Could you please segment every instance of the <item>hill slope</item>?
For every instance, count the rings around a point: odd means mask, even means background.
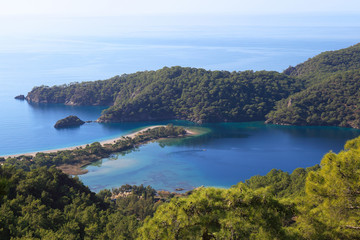
[[[264,120],[266,114],[274,107],[275,102],[301,90],[305,87],[303,81],[275,72],[262,71],[258,72],[248,71],[242,72],[208,71],[201,69],[176,67],[166,68],[160,70],[140,72],[132,74],[119,76],[104,81],[88,82],[60,86],[48,87],[43,86],[34,88],[27,96],[27,100],[32,102],[61,103],[72,105],[111,105],[98,120],[102,122],[143,121],[154,120],[184,119],[196,122],[237,121],[249,121]]]
[[[315,80],[323,79],[330,74],[340,71],[345,71],[357,69],[360,69],[360,43],[347,48],[334,51],[327,51],[320,54],[294,67],[290,67],[283,72],[290,76],[302,77],[303,78]]]
[[[278,102],[274,110],[267,115],[267,122],[270,123],[290,125],[308,125],[335,126],[360,128],[359,102],[360,78],[360,43],[351,47],[337,51],[325,52],[295,67],[285,70],[285,73],[298,77],[307,81],[309,87],[304,90]]]

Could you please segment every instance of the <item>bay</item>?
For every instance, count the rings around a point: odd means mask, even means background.
[[[260,122],[252,122],[248,123],[228,123],[206,124],[192,129],[202,133],[198,136],[179,139],[171,139],[147,144],[134,151],[123,154],[117,154],[86,167],[89,172],[78,177],[93,190],[98,191],[105,188],[109,189],[118,187],[124,184],[139,185],[150,185],[156,189],[173,191],[177,188],[182,188],[186,191],[202,185],[207,186],[229,187],[254,175],[264,175],[274,168],[290,172],[299,167],[308,167],[319,164],[323,155],[331,150],[337,152],[341,150],[346,140],[359,136],[360,130],[331,127],[302,127],[267,125]]]
[[[77,115],[83,120],[97,120],[105,106],[66,106],[59,104],[31,104],[13,99],[18,94],[27,94],[34,86],[45,85],[51,86],[74,82],[89,81],[109,78],[115,75],[145,70],[156,70],[163,67],[176,65],[202,68],[213,70],[241,71],[250,69],[255,70],[271,70],[282,71],[290,65],[296,65],[323,51],[341,49],[357,43],[360,33],[358,26],[314,26],[310,25],[305,27],[240,26],[209,28],[183,28],[166,32],[140,32],[135,35],[67,35],[61,36],[56,34],[47,36],[33,35],[9,35],[0,39],[0,156],[5,155],[39,151],[74,146],[117,137],[149,125],[166,124],[170,121],[110,124],[89,123],[77,128],[57,130],[53,127],[56,121],[69,115]],[[330,150],[338,151],[342,148],[345,141],[358,135],[358,131],[349,129],[281,127],[255,123],[205,125],[201,127],[209,130],[206,134],[188,139],[174,140],[162,147],[157,143],[150,143],[116,160],[104,159],[99,166],[89,166],[89,174],[79,177],[93,189],[97,191],[104,187],[109,188],[118,186],[124,183],[152,185],[158,189],[166,189],[173,190],[175,186],[183,186],[188,189],[199,185],[218,186],[229,186],[256,174],[265,174],[274,167],[289,171],[297,167],[311,166],[319,162],[323,154]],[[176,121],[172,123],[195,127],[192,123]]]

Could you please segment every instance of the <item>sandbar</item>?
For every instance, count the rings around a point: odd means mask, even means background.
[[[90,144],[86,144],[69,147],[56,149],[48,150],[33,152],[24,153],[20,154],[16,154],[1,156],[0,157],[5,158],[17,157],[25,155],[26,156],[34,156],[38,153],[52,153],[60,151],[69,150],[73,150],[79,148],[83,148],[92,143],[88,143]],[[118,140],[119,140],[125,137],[129,137],[131,138],[140,133],[141,132],[158,127],[166,127],[166,125],[154,125],[156,126],[152,126],[141,129],[135,132],[120,136],[115,138],[102,141],[99,141],[100,144],[104,146],[104,145],[108,144],[112,144]],[[192,135],[196,134],[196,133],[187,129],[186,128],[187,134]]]

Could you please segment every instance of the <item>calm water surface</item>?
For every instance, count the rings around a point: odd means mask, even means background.
[[[212,186],[228,187],[257,174],[264,175],[274,168],[290,172],[299,167],[308,167],[319,163],[323,155],[330,150],[337,152],[342,149],[343,145],[347,139],[354,138],[360,134],[359,130],[330,127],[298,127],[267,125],[258,122],[251,123],[231,123],[207,124],[196,130],[204,133],[200,136],[156,142],[145,145],[136,150],[126,154],[118,154],[102,160],[86,168],[90,172],[80,176],[81,180],[93,190],[98,191],[104,188],[113,188],[123,184],[150,185],[157,189],[163,189],[173,191],[177,188],[188,190],[201,185]]]

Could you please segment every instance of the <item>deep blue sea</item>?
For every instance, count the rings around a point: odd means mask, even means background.
[[[117,75],[145,70],[154,70],[167,66],[185,66],[216,70],[240,71],[247,70],[271,70],[282,71],[290,65],[296,65],[323,51],[341,49],[357,43],[360,38],[360,27],[310,27],[295,29],[289,27],[275,28],[258,26],[256,29],[238,28],[224,35],[213,33],[198,35],[192,31],[181,35],[161,37],[153,36],[123,37],[27,37],[13,36],[0,39],[0,155],[31,152],[78,145],[111,138],[132,132],[141,127],[156,124],[151,122],[141,123],[106,124],[90,123],[77,128],[56,130],[53,126],[57,120],[73,114],[84,120],[96,120],[104,108],[89,106],[77,107],[52,104],[33,104],[13,99],[18,94],[27,94],[34,86],[59,84],[104,79]],[[290,171],[298,167],[311,166],[319,162],[323,154],[330,150],[339,151],[347,139],[357,136],[360,132],[352,129],[283,127],[251,123],[233,124],[224,124],[206,125],[206,132],[199,137],[177,140],[169,144],[150,143],[116,160],[105,159],[102,163],[89,167],[89,173],[80,177],[91,188],[97,191],[103,188],[115,187],[125,183],[138,184],[150,184],[156,188],[173,190],[177,185],[189,189],[198,185],[229,186],[256,174],[266,174],[272,167]],[[174,122],[178,124],[194,125],[186,122]]]

